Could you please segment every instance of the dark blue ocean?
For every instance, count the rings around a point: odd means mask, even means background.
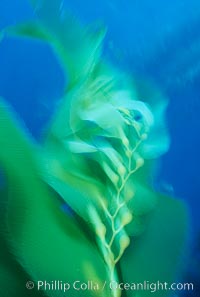
[[[97,19],[106,25],[107,31],[105,46],[105,55],[120,67],[128,71],[138,78],[149,79],[161,89],[169,99],[167,114],[167,125],[170,133],[171,143],[170,149],[162,158],[158,179],[158,188],[184,201],[188,206],[191,224],[190,228],[189,249],[190,259],[187,268],[185,279],[200,283],[199,266],[200,262],[200,124],[200,0],[171,0],[167,1],[157,0],[104,0],[100,1],[84,0],[63,1],[63,5],[69,8],[85,25]],[[60,67],[48,46],[40,42],[34,42],[29,40],[5,37],[0,44],[0,95],[8,100],[20,116],[34,137],[39,141],[63,91],[64,85],[64,78]],[[33,13],[27,0],[0,0],[0,29],[10,26],[33,17]],[[193,295],[192,291],[189,296],[200,296],[199,288]]]

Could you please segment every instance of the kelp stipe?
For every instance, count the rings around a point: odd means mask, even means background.
[[[1,163],[7,165],[6,174],[12,176],[9,186],[17,190],[16,181],[20,186],[20,197],[11,195],[8,205],[7,221],[13,252],[34,280],[53,280],[57,279],[67,281],[79,280],[84,281],[91,279],[97,282],[101,288],[104,281],[128,282],[157,281],[170,281],[174,279],[180,252],[184,242],[186,217],[184,207],[177,201],[157,194],[149,187],[148,178],[151,173],[151,161],[165,152],[169,144],[167,132],[162,120],[165,111],[166,103],[160,94],[156,96],[153,89],[148,89],[148,97],[140,97],[141,89],[131,79],[128,74],[121,72],[104,60],[102,53],[102,45],[105,29],[94,32],[85,29],[72,17],[60,10],[60,1],[47,1],[33,1],[38,20],[7,30],[13,33],[43,40],[53,48],[69,82],[59,108],[55,113],[42,147],[35,151],[29,146],[29,157],[24,151],[27,141],[22,142],[17,137],[13,139],[13,149],[18,144],[20,148],[20,158],[32,166],[21,166],[13,176],[9,161],[15,159],[14,155],[0,155]],[[80,221],[60,211],[61,203],[49,189],[47,184],[51,186],[85,223],[85,229],[92,232],[95,242],[84,234]],[[122,292],[118,290],[110,290],[107,286],[104,291],[85,292],[86,296],[120,296]],[[150,291],[127,291],[127,296],[149,296]],[[58,291],[45,292],[50,296],[64,296]],[[18,136],[20,128],[7,135],[12,143],[12,134]],[[25,205],[25,211],[16,210],[13,205]],[[157,292],[157,296],[167,296],[169,292]],[[70,296],[79,296],[81,292],[71,291]],[[23,181],[23,175],[25,171],[29,173]],[[173,248],[168,246],[168,242],[173,242]],[[0,134],[5,126],[0,125]]]

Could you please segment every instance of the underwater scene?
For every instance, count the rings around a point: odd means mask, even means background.
[[[200,297],[200,172],[200,2],[196,0],[125,0],[82,1],[78,0],[0,0],[0,297],[152,297]]]

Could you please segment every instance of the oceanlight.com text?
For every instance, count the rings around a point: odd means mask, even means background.
[[[80,280],[76,280],[72,282],[66,282],[57,280],[53,281],[40,280],[36,282],[30,281],[26,282],[26,288],[30,290],[35,289],[39,291],[41,290],[46,291],[61,291],[66,292],[71,290],[82,291],[88,291],[109,290],[114,291],[118,290],[123,291],[149,291],[152,293],[159,291],[170,291],[168,290],[175,291],[194,291],[194,283],[174,283],[162,282],[158,281],[154,282],[147,281],[135,283],[136,282],[125,283],[113,281],[107,281],[97,282],[90,280],[86,282],[81,282]]]

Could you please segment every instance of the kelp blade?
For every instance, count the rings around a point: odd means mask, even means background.
[[[102,281],[105,277],[106,273],[106,269],[102,260],[96,248],[88,240],[80,230],[76,223],[72,219],[60,210],[60,203],[41,180],[38,175],[37,168],[33,154],[32,145],[27,141],[27,137],[18,124],[7,110],[1,99],[0,110],[0,142],[1,146],[0,155],[0,163],[3,168],[6,175],[8,188],[9,192],[7,212],[7,238],[14,254],[17,258],[23,267],[31,276],[34,281],[43,280],[51,281],[57,279],[65,282],[78,280],[87,282],[88,279],[92,279],[101,285]],[[63,296],[63,291],[47,291],[48,296]],[[95,296],[109,296],[109,292],[99,293],[97,291]],[[70,296],[79,296],[78,291],[72,291]],[[93,292],[92,294],[87,296],[93,296]]]

